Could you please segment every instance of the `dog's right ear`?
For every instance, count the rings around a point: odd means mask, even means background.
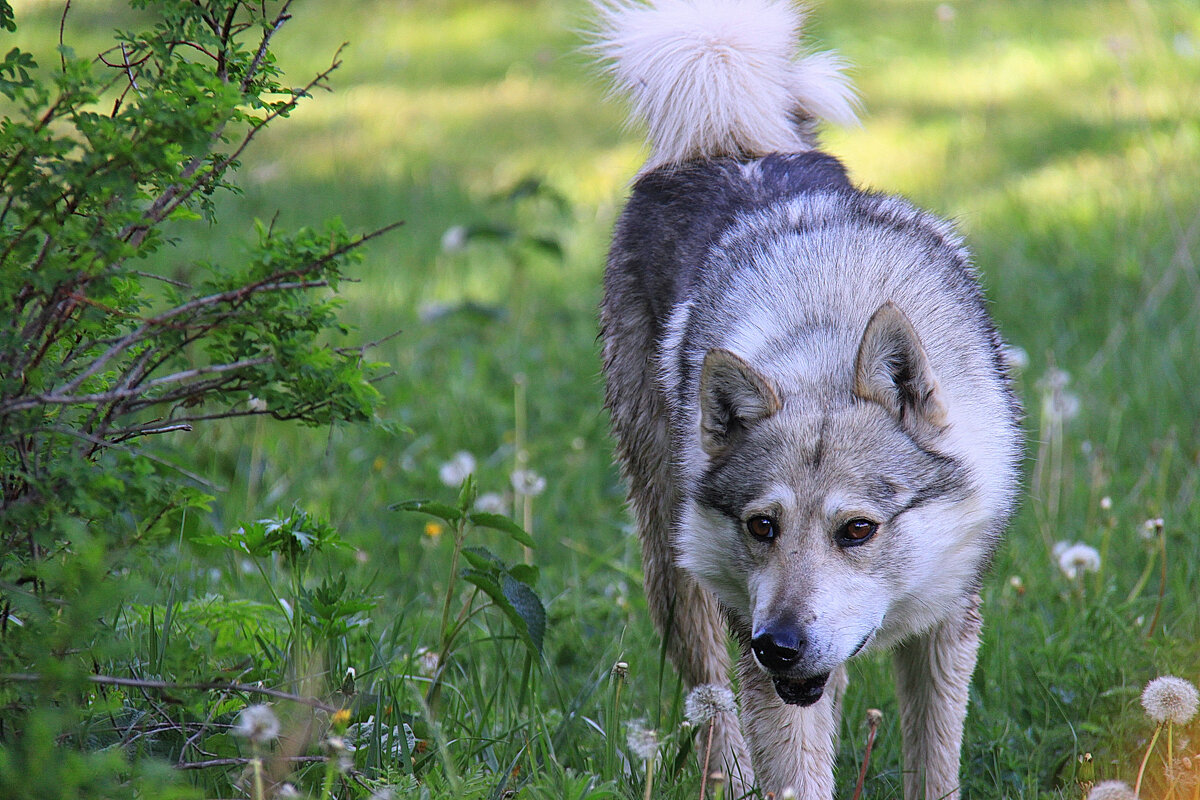
[[[732,438],[740,429],[776,413],[781,406],[777,393],[767,379],[734,353],[721,349],[712,349],[705,355],[699,385],[699,402],[701,414],[701,446],[708,455],[715,456],[726,448]]]

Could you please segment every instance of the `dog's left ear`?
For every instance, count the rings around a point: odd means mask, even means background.
[[[869,321],[860,343],[856,359],[854,393],[857,397],[881,404],[904,425],[922,427],[928,425],[939,431],[947,424],[946,411],[941,391],[917,332],[905,314],[890,301],[878,308]]]
[[[699,386],[699,402],[701,414],[701,446],[708,455],[715,456],[726,448],[734,436],[746,426],[772,415],[782,407],[777,393],[767,378],[758,372],[740,357],[727,350],[713,349],[706,354],[702,368]]]

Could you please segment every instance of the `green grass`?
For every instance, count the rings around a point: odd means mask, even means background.
[[[185,681],[216,674],[289,686],[288,670],[319,673],[304,691],[326,695],[351,665],[358,671],[355,722],[408,723],[421,738],[417,776],[362,752],[355,763],[365,782],[423,783],[434,797],[491,797],[515,787],[522,797],[640,796],[641,768],[624,769],[624,722],[641,716],[666,733],[678,726],[681,689],[662,659],[641,595],[638,547],[631,535],[601,402],[596,316],[606,239],[643,150],[578,50],[587,10],[581,3],[307,1],[279,37],[280,59],[297,84],[325,66],[343,40],[350,42],[332,86],[262,138],[243,161],[241,195],[220,200],[218,227],[188,224],[156,267],[184,273],[193,260],[233,261],[256,216],[290,227],[336,216],[362,231],[402,218],[404,229],[371,246],[355,284],[344,287],[345,317],[366,341],[400,332],[372,352],[395,367],[377,428],[304,431],[264,421],[215,426],[171,441],[172,456],[220,487],[210,516],[187,527],[223,531],[297,505],[329,518],[354,550],[313,564],[307,580],[346,575],[347,595],[376,601],[364,625],[339,633],[303,635],[308,663],[290,658],[296,639],[272,594],[290,579],[281,562],[266,560],[261,573],[238,558],[183,543],[156,551],[100,668]],[[1018,385],[1028,412],[1028,494],[984,588],[985,634],[968,723],[963,772],[967,798],[1080,798],[1086,752],[1098,777],[1132,780],[1154,727],[1137,704],[1145,681],[1165,672],[1200,679],[1200,501],[1200,247],[1200,8],[1185,0],[957,2],[950,21],[939,21],[937,2],[850,0],[820,4],[810,24],[819,46],[839,49],[853,64],[866,109],[861,128],[828,131],[824,140],[862,185],[899,193],[960,223],[977,258],[1000,329],[1030,356]],[[475,454],[480,491],[505,493],[522,444],[530,467],[548,478],[546,492],[532,501],[532,531],[548,621],[544,662],[523,678],[524,651],[501,614],[482,613],[450,665],[439,708],[423,708],[414,654],[439,643],[438,619],[449,575],[451,537],[426,535],[426,518],[388,510],[412,496],[454,501],[437,468],[459,449]],[[839,796],[850,797],[865,739],[864,711],[878,706],[885,714],[864,797],[900,797],[899,725],[886,657],[855,663],[843,727]],[[60,6],[18,2],[19,43],[50,60]],[[77,52],[101,49],[120,16],[77,2],[66,27]],[[672,762],[686,736],[675,734],[656,782],[656,797],[697,797],[695,761]],[[1054,368],[1067,371],[1079,413],[1056,427],[1043,413],[1042,377]],[[1058,540],[1088,542],[1104,555],[1101,571],[1068,581],[1050,555]],[[454,253],[440,247],[447,228],[487,223],[520,231],[526,246],[476,240]],[[1167,562],[1160,609],[1158,561],[1138,593],[1130,594],[1155,553],[1136,533],[1146,517],[1164,518]],[[234,751],[224,730],[243,702],[211,697],[210,750]],[[188,772],[207,796],[230,796],[237,768]],[[541,180],[567,200],[505,200],[506,192],[527,176]],[[175,762],[182,740],[143,734],[147,750]],[[631,668],[614,715],[609,669],[620,658]],[[499,536],[478,531],[471,536],[515,562],[523,553]],[[316,793],[324,766],[301,766],[294,778]],[[534,235],[557,241],[562,257],[527,246]],[[1149,767],[1153,797],[1164,785],[1157,755]],[[128,713],[146,702],[132,692],[113,701]],[[366,789],[347,783],[342,796],[366,796]]]

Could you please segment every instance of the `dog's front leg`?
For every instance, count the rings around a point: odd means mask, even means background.
[[[895,662],[904,746],[904,795],[907,800],[956,800],[959,796],[959,778],[962,738],[967,709],[969,684],[976,662],[982,619],[979,612],[980,596],[972,594],[960,611],[929,632],[910,641],[896,651]]]
[[[809,707],[785,704],[779,697],[772,682],[748,653],[743,653],[739,663],[742,726],[751,755],[758,787],[764,793],[773,792],[777,798],[789,787],[803,800],[827,800],[833,796],[833,774],[841,700],[846,684],[846,673],[841,666],[831,674],[821,699]]]

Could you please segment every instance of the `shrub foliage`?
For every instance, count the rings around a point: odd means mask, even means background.
[[[334,292],[361,244],[384,231],[353,237],[338,223],[286,233],[260,222],[242,263],[165,266],[167,258],[151,257],[192,226],[213,221],[218,194],[237,190],[231,179],[241,156],[259,133],[325,85],[339,58],[300,88],[285,87],[270,44],[291,15],[291,4],[211,0],[133,0],[147,30],[117,33],[113,47],[92,58],[79,57],[64,42],[50,59],[12,47],[0,64],[0,186],[0,648],[0,795],[49,797],[106,794],[139,774],[114,753],[86,754],[90,741],[76,724],[80,709],[102,700],[88,676],[122,646],[112,630],[123,624],[148,544],[181,527],[187,510],[207,504],[205,485],[188,471],[182,451],[205,423],[220,418],[262,414],[312,425],[371,418],[381,366],[364,360],[364,347],[346,347]],[[81,746],[67,758],[51,759],[45,749],[56,743]],[[15,31],[14,10],[0,0],[0,26]],[[150,678],[162,664],[133,665]]]

